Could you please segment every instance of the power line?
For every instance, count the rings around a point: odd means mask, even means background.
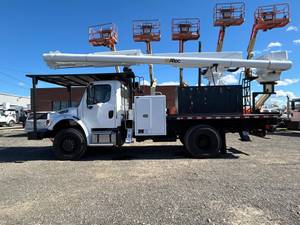
[[[9,74],[5,72],[0,71],[0,75],[1,74],[5,76],[7,76],[7,78],[10,78],[16,80],[25,84],[25,83],[25,82],[29,82],[27,81],[25,81],[21,79],[20,80],[17,76],[10,74]],[[28,83],[25,85],[29,85],[29,83]]]
[[[1,83],[5,83],[3,84],[13,86],[16,88],[21,88],[27,90],[31,89],[29,88],[27,88],[25,87],[12,82],[9,80],[4,80],[3,78],[1,79],[0,77],[0,80],[4,81]]]
[[[0,66],[0,68],[7,70],[8,70],[21,73],[27,74],[31,74],[32,72],[25,71],[12,68],[5,66]]]

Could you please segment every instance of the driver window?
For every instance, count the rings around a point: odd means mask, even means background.
[[[95,104],[100,103],[104,103],[109,101],[110,100],[111,92],[111,86],[106,84],[102,84],[104,85],[94,85],[93,88],[94,89],[93,92],[94,99],[93,103]]]

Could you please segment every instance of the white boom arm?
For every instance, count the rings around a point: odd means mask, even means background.
[[[102,67],[123,66],[127,66],[145,64],[154,64],[169,65],[181,68],[215,68],[216,72],[223,72],[229,68],[237,68],[242,67],[259,69],[261,74],[269,74],[268,81],[273,80],[270,77],[272,72],[279,74],[283,71],[290,69],[292,65],[292,62],[287,60],[287,53],[281,53],[281,58],[275,53],[276,59],[273,60],[274,56],[275,55],[261,59],[256,59],[252,60],[242,59],[242,52],[232,52],[190,53],[168,53],[152,55],[144,55],[138,50],[128,50],[126,51],[110,52],[83,54],[75,54],[55,52],[47,53],[43,55],[44,59],[50,68],[58,69],[61,68],[88,67]],[[278,80],[278,76],[274,81]]]

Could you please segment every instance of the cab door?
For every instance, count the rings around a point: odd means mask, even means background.
[[[89,86],[87,89],[87,97],[86,106],[83,111],[83,119],[89,130],[97,128],[103,129],[101,128],[116,128],[116,88],[117,84],[113,81],[107,81],[100,83],[98,82]]]

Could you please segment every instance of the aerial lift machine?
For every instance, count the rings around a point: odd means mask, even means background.
[[[151,42],[156,41],[160,41],[161,36],[160,33],[160,24],[159,20],[136,20],[134,21],[133,22],[133,38],[135,42],[145,42],[146,44],[146,50],[147,54],[152,54],[152,47]],[[155,82],[154,76],[153,65],[149,63],[149,67],[150,87],[150,93],[153,94],[155,93],[156,81]]]
[[[273,124],[277,124],[278,114],[264,113],[243,110],[243,103],[245,98],[242,85],[188,86],[183,85],[183,77],[180,75],[180,84],[174,93],[176,108],[176,113],[170,113],[166,106],[166,96],[160,93],[149,95],[141,95],[139,83],[130,66],[136,65],[168,65],[180,68],[198,68],[208,71],[202,75],[210,77],[213,71],[222,74],[241,68],[246,68],[246,79],[254,77],[264,88],[263,94],[269,94],[274,91],[274,86],[280,78],[281,73],[291,68],[292,62],[288,60],[287,52],[278,52],[270,53],[255,59],[251,57],[244,59],[241,52],[190,52],[183,53],[183,41],[199,38],[199,26],[189,22],[174,21],[173,39],[179,40],[182,44],[182,53],[142,54],[140,50],[127,50],[111,52],[101,52],[86,54],[78,54],[54,52],[46,53],[43,57],[48,66],[53,69],[91,67],[124,67],[123,71],[109,74],[60,74],[46,75],[40,74],[26,75],[32,79],[32,107],[34,116],[33,131],[28,133],[28,139],[34,139],[53,138],[54,150],[55,154],[59,159],[68,160],[77,159],[83,156],[89,146],[122,146],[130,133],[136,141],[143,141],[149,139],[156,141],[175,141],[179,139],[193,157],[214,156],[226,152],[226,133],[231,132],[266,130]],[[38,131],[36,125],[36,86],[40,80],[65,87],[71,91],[71,87],[82,86],[87,86],[78,107],[71,107],[52,114],[47,124],[47,130]],[[265,29],[281,26],[287,22],[289,14],[284,11],[283,16],[280,17],[277,5],[270,15],[268,8],[256,12],[257,23],[266,25]],[[262,26],[255,26],[253,29],[255,34]],[[105,35],[96,41],[107,40]],[[254,46],[251,41],[248,53]],[[252,108],[256,103],[254,97]]]

